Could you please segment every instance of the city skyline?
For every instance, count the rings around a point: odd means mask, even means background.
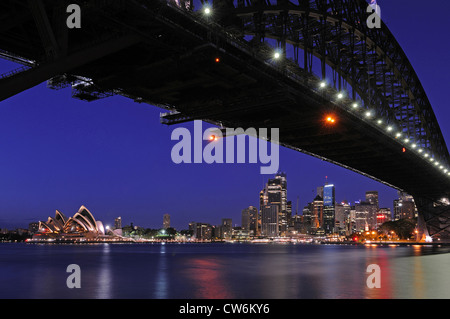
[[[221,218],[228,217],[239,221],[241,210],[249,205],[259,206],[257,195],[268,176],[259,174],[259,164],[177,165],[170,161],[170,149],[174,144],[170,139],[170,134],[175,127],[192,127],[192,122],[168,127],[159,123],[159,108],[137,103],[118,96],[90,103],[72,99],[70,89],[52,91],[43,83],[38,86],[2,102],[0,121],[3,155],[0,160],[3,169],[0,185],[3,198],[0,204],[0,227],[23,227],[55,210],[73,211],[82,203],[98,213],[103,220],[112,224],[117,216],[122,216],[124,225],[132,222],[136,225],[161,225],[162,214],[170,212],[174,228],[183,227],[193,220],[209,220],[219,225]],[[450,43],[438,41],[432,36],[450,7],[448,3],[442,4],[442,9],[437,13],[423,4],[418,14],[417,6],[382,1],[383,19],[407,54],[427,93],[446,141],[450,135],[450,126],[444,121],[450,114],[447,104],[446,84],[450,82],[449,73],[441,71],[450,69],[450,63],[445,59]],[[285,148],[280,148],[280,170],[288,172],[290,183],[288,196],[294,204],[299,195],[299,209],[313,199],[317,182],[328,176],[328,181],[336,185],[336,199],[341,200],[364,199],[364,190],[379,190],[381,207],[390,207],[397,194],[395,190],[340,167]],[[443,15],[424,24],[417,22],[421,14]],[[0,72],[4,73],[18,66],[0,59]],[[422,45],[416,45],[419,38]]]

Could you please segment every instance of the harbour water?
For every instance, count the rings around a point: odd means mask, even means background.
[[[214,243],[210,244],[68,244],[62,245],[46,244],[0,243],[0,299],[52,299],[61,298],[116,299],[141,298],[160,299],[299,299],[304,298],[349,299],[367,299],[450,298],[450,247],[412,246],[385,246],[339,245]],[[66,281],[69,275],[67,268],[71,263],[80,266],[81,288],[68,288]],[[369,288],[366,283],[369,274],[366,267],[374,263],[380,267],[381,288]]]

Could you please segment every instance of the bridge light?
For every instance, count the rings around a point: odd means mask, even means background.
[[[344,94],[342,93],[338,93],[337,97],[338,99],[342,99],[344,96]]]
[[[369,111],[367,111],[365,115],[367,117],[369,117],[373,114]]]
[[[204,10],[204,14],[206,15],[210,15],[212,11],[209,7],[205,7]]]
[[[357,103],[353,103],[352,107],[353,105],[353,108],[357,108],[358,106],[358,104]]]
[[[320,86],[319,84],[320,88],[325,88],[327,84],[325,83],[327,82],[324,81],[320,82]]]
[[[387,129],[388,131],[392,131],[393,129],[393,127],[392,126],[388,126]]]
[[[425,153],[424,156],[427,157],[430,155],[427,153]]]
[[[402,134],[400,132],[396,134],[396,138],[402,137],[401,136]]]
[[[431,157],[430,160],[432,162],[435,160]]]
[[[438,167],[441,169],[445,168],[441,165]]]
[[[440,163],[436,161],[434,164],[436,165],[434,166],[438,166],[439,164]]]
[[[421,149],[419,149],[418,152],[421,153],[424,151]]]
[[[447,173],[448,171],[448,169],[444,169],[444,173]]]
[[[413,149],[417,147],[417,145],[416,144],[412,144],[411,146]]]
[[[409,139],[407,137],[404,141],[405,143],[409,143]]]
[[[377,119],[377,124],[382,124],[383,121],[380,119],[378,121]]]
[[[336,121],[336,119],[332,116],[327,116],[326,118],[326,122],[330,124],[334,124]]]
[[[406,148],[404,146],[402,149],[403,154],[404,153],[406,152]]]

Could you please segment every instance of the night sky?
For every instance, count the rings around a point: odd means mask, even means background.
[[[57,91],[50,90],[43,83],[0,103],[0,228],[28,227],[29,222],[48,219],[57,209],[71,217],[83,204],[106,225],[113,225],[115,217],[122,216],[123,223],[152,228],[162,228],[163,214],[170,213],[173,227],[185,230],[190,221],[219,224],[222,218],[233,218],[233,224],[241,224],[241,210],[249,205],[258,206],[259,192],[270,175],[260,175],[260,164],[173,164],[170,151],[177,141],[171,141],[171,131],[178,126],[192,128],[192,123],[168,127],[159,123],[159,113],[165,111],[146,104],[138,104],[123,97],[118,96],[89,103],[71,98],[70,88]],[[446,141],[450,138],[448,98],[450,79],[450,61],[447,56],[450,51],[448,17],[450,13],[450,2],[437,0],[427,1],[378,1],[382,11],[382,18],[403,48],[419,77],[431,102]],[[288,184],[288,200],[292,200],[295,214],[297,196],[299,196],[299,210],[314,198],[316,187],[324,184],[326,175],[336,187],[336,201],[364,199],[365,191],[379,190],[380,207],[392,207],[392,202],[397,196],[396,190],[334,165],[283,147],[280,151],[280,171],[286,172]],[[0,59],[0,74],[19,66]]]

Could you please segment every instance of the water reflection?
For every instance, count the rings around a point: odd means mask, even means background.
[[[158,269],[155,280],[155,290],[154,294],[156,299],[163,299],[168,298],[168,276],[167,272],[168,272],[167,266],[166,245],[160,245],[160,253],[158,257],[158,264],[157,269]]]
[[[192,294],[191,298],[224,299],[233,297],[232,293],[228,289],[228,284],[224,279],[224,274],[228,271],[221,262],[214,257],[198,256],[195,258],[190,259],[185,272],[185,276],[189,281],[192,287],[190,291]]]
[[[247,298],[263,299],[268,298],[293,299],[302,298],[370,298],[384,299],[401,298],[450,298],[450,278],[447,271],[450,267],[450,256],[448,247],[407,246],[386,246],[280,245],[230,245],[226,244],[174,245],[31,245],[0,245],[1,250],[0,259],[0,298],[200,298],[210,299]],[[78,264],[81,268],[81,289],[69,289],[65,281],[69,275],[66,271],[68,264]],[[381,270],[381,288],[368,288],[366,282],[369,275],[366,271],[369,264],[378,264]]]
[[[99,262],[98,271],[99,273],[97,282],[96,283],[97,291],[96,298],[103,299],[108,299],[112,298],[113,284],[113,278],[111,273],[112,261],[111,263],[110,253],[111,249],[109,244],[103,244],[102,246],[100,264]]]

